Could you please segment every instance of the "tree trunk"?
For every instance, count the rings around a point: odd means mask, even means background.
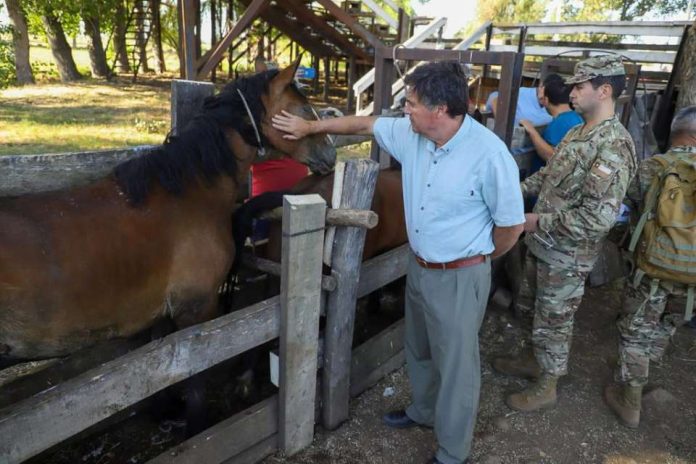
[[[6,0],[9,16],[13,26],[13,42],[15,53],[16,82],[20,85],[34,84],[35,82],[30,64],[30,50],[26,17],[19,3],[19,0]]]
[[[127,14],[123,0],[118,0],[116,6],[113,41],[114,41],[114,48],[116,55],[117,68],[120,73],[128,73],[132,72],[130,64],[126,42],[126,24]]]
[[[152,21],[152,37],[154,41],[155,55],[155,68],[158,74],[166,71],[166,67],[164,57],[161,34],[161,23],[160,10],[161,0],[150,0],[150,4]]]
[[[95,15],[84,15],[82,19],[85,27],[85,32],[88,38],[88,51],[90,59],[91,70],[94,77],[107,78],[111,74],[108,66],[105,52],[102,41],[100,27],[99,17]]]
[[[682,53],[682,59],[680,69],[681,73],[677,80],[681,84],[678,96],[676,108],[678,110],[687,106],[696,105],[696,22],[693,23],[687,36]]]
[[[57,66],[61,81],[66,82],[78,80],[82,77],[77,70],[72,54],[72,50],[67,41],[64,31],[60,22],[50,7],[46,6],[41,16],[42,21],[46,30],[46,34]]]
[[[136,3],[137,11],[135,12],[136,30],[136,45],[139,57],[139,72],[143,73],[147,73],[151,71],[147,61],[147,50],[148,32],[146,29],[146,19],[145,14],[146,10],[145,5],[146,0],[137,0]]]
[[[210,9],[211,41],[212,47],[216,47],[215,46],[217,42],[216,34],[216,30],[217,24],[216,25],[217,17],[217,4],[215,0],[210,0]],[[216,82],[216,76],[217,66],[211,70],[211,82]]]

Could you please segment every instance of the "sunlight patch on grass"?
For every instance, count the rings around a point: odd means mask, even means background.
[[[69,84],[51,84],[11,88],[0,92],[0,155],[51,153],[71,151],[87,151],[147,144],[157,144],[162,142],[169,128],[170,94],[168,83],[159,82],[154,85],[123,83],[101,83],[80,82]],[[148,132],[154,127],[155,133]],[[152,124],[142,124],[143,120]]]

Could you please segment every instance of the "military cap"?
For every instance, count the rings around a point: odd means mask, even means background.
[[[625,69],[620,56],[612,55],[601,55],[592,57],[576,63],[574,75],[565,81],[566,84],[575,84],[583,82],[602,76],[604,77],[625,75]]]

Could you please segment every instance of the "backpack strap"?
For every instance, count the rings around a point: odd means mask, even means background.
[[[692,319],[694,306],[695,296],[695,285],[689,285],[687,291],[687,296],[685,310],[684,320],[689,321]]]
[[[630,252],[634,252],[644,227],[654,210],[661,190],[661,188],[651,188],[649,191],[650,195],[646,200],[643,213],[642,213],[634,231],[633,232],[628,248]],[[659,183],[661,184],[668,169],[673,163],[669,160],[662,156],[655,156],[651,158],[658,162],[663,168],[659,176]],[[653,179],[652,184],[653,184],[657,181]]]

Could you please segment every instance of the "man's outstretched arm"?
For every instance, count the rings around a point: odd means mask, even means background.
[[[281,114],[276,114],[272,119],[272,124],[275,129],[288,133],[283,137],[289,140],[297,140],[309,135],[320,133],[343,135],[373,135],[373,126],[378,116],[349,116],[317,120],[306,120],[287,112],[284,109]]]

